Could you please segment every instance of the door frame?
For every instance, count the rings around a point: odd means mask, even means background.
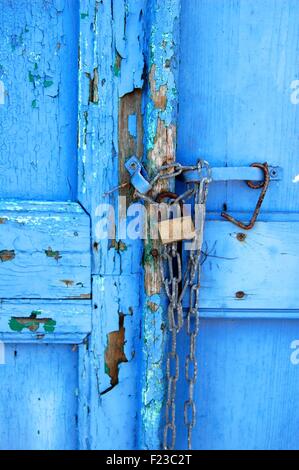
[[[165,393],[164,363],[166,336],[163,326],[165,321],[160,292],[159,269],[152,245],[123,239],[99,240],[97,236],[97,206],[101,203],[110,203],[117,209],[117,192],[108,193],[112,188],[129,180],[123,163],[131,156],[138,155],[152,171],[166,159],[169,163],[175,160],[178,94],[178,63],[180,0],[101,0],[80,0],[79,98],[79,148],[79,201],[91,217],[92,259],[92,331],[90,337],[79,346],[80,362],[79,430],[80,428],[80,449],[161,449],[161,415]],[[119,195],[131,197],[125,189],[119,191]],[[119,358],[119,339],[123,353]]]

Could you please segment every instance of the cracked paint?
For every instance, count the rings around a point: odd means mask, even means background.
[[[105,371],[110,377],[111,389],[116,386],[119,382],[119,364],[129,362],[124,351],[125,339],[125,335],[124,320],[125,316],[123,314],[119,314],[119,330],[109,333],[107,337],[107,346],[105,352]],[[108,390],[102,393],[102,394],[107,392]]]

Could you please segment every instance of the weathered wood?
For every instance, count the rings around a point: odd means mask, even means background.
[[[91,329],[91,301],[86,300],[76,301],[69,301],[28,300],[24,301],[18,300],[2,300],[0,304],[0,340],[6,342],[19,342],[46,343],[50,342],[75,344],[83,341]],[[42,319],[49,319],[52,321],[47,323]]]
[[[44,345],[34,344],[15,344],[5,345],[5,358],[6,364],[0,366],[0,380],[2,385],[0,391],[0,450],[24,449],[29,450],[45,449],[60,450],[71,450],[77,448],[78,444],[77,432],[78,414],[77,408],[78,380],[76,372],[78,359],[78,353],[77,348],[70,344],[65,345],[49,344]],[[4,384],[11,384],[5,387]]]
[[[283,167],[283,180],[271,184],[263,204],[263,210],[270,212],[279,211],[298,212],[299,185],[293,181],[298,173],[297,155],[298,151],[298,105],[292,103],[292,81],[298,78],[298,24],[293,20],[298,2],[278,0],[274,3],[269,0],[258,1],[232,0],[211,1],[207,0],[188,0],[182,12],[182,35],[180,87],[180,114],[179,118],[180,138],[178,142],[178,160],[184,163],[194,163],[198,157],[206,158],[212,166],[243,166],[258,161]],[[209,193],[208,208],[220,212],[225,203],[229,211],[252,211],[259,191],[253,191],[243,183],[228,182],[215,185]],[[275,48],[275,57],[269,52]],[[271,5],[271,12],[266,13]]]
[[[227,222],[215,221],[207,221],[205,230],[203,250],[207,257],[202,267],[200,308],[225,309],[236,309],[241,312],[245,309],[273,310],[278,309],[298,309],[299,299],[297,284],[299,257],[298,249],[299,239],[299,222],[258,222],[251,231],[245,232]],[[263,314],[271,317],[271,312]]]
[[[148,170],[151,175],[155,174],[156,169],[162,165],[174,162],[176,158],[178,92],[178,64],[180,0],[153,0],[151,7],[151,15],[147,17],[149,42],[147,67],[148,73],[148,91],[146,99],[146,110],[144,122],[145,148]],[[161,283],[158,257],[156,255],[160,243],[149,239],[145,241],[144,254],[144,281],[145,293],[143,304],[143,338],[144,346],[143,353],[141,386],[142,392],[142,403],[140,435],[140,448],[161,448],[161,419],[165,395],[165,352],[167,337],[165,329],[166,313],[165,299],[161,296]],[[169,187],[169,183],[156,185],[155,194],[164,189]]]
[[[140,371],[140,357],[137,352],[141,349],[140,329],[141,311],[139,304],[142,243],[130,240],[118,233],[112,241],[98,239],[96,230],[99,217],[97,210],[99,204],[112,204],[116,210],[118,191],[105,195],[121,181],[124,174],[122,165],[127,157],[136,149],[136,154],[141,157],[142,149],[141,120],[141,106],[144,66],[144,49],[146,2],[142,0],[116,1],[104,0],[100,2],[93,0],[82,0],[80,6],[79,107],[79,165],[78,198],[91,217],[92,261],[93,289],[92,332],[87,345],[80,348],[79,382],[83,392],[79,402],[80,438],[80,448],[107,449],[135,448],[137,444],[138,420],[138,375]],[[114,338],[120,330],[119,319],[124,314],[125,339],[124,352],[128,362],[119,364],[118,382],[111,390],[111,378],[105,366],[105,352],[107,348],[107,338]],[[90,99],[91,81],[97,73],[97,103]]]
[[[75,200],[77,179],[76,169],[77,163],[76,149],[77,133],[77,121],[76,117],[77,99],[78,16],[79,0],[50,0],[46,1],[34,0],[18,0],[14,1],[0,0],[0,35],[3,39],[0,45],[0,77],[5,89],[5,103],[0,108],[0,198],[9,198],[60,200]]]
[[[90,227],[89,218],[82,208],[77,203],[67,203],[15,202],[0,202],[0,216],[1,220],[0,229],[0,298],[4,299],[23,298],[64,299],[85,299],[91,296],[90,263]]]

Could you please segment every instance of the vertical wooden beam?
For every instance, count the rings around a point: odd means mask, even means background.
[[[91,239],[93,295],[92,328],[90,336],[80,350],[80,389],[85,391],[79,398],[80,408],[79,418],[80,447],[84,449],[134,449],[137,445],[137,414],[139,398],[138,393],[139,370],[141,357],[140,320],[140,292],[142,244],[125,238],[116,233],[112,240],[100,239],[97,232],[97,225],[100,219],[97,209],[100,204],[111,204],[116,213],[118,208],[118,191],[106,195],[122,178],[124,161],[133,153],[142,156],[143,135],[141,113],[141,92],[143,84],[144,57],[143,53],[145,33],[144,20],[146,2],[142,0],[80,0],[79,98],[79,166],[79,200],[91,217]]]
[[[152,0],[151,5],[151,15],[147,17],[148,33],[148,87],[146,102],[144,126],[145,136],[145,147],[148,171],[154,175],[156,170],[161,165],[174,162],[176,157],[177,122],[178,104],[178,63],[180,0]],[[166,315],[166,304],[165,299],[161,294],[161,285],[157,253],[159,249],[158,243],[149,239],[145,242],[144,255],[144,275],[145,293],[143,313],[143,359],[141,400],[142,404],[140,427],[140,447],[147,449],[156,449],[162,447],[162,437],[161,426],[163,422],[163,412],[165,393],[165,355],[167,335],[165,327]],[[157,186],[156,193],[168,187],[169,183]]]
[[[83,428],[80,438],[80,448],[89,449],[156,448],[160,446],[160,426],[165,384],[163,371],[165,339],[163,331],[164,319],[154,247],[151,242],[132,241],[117,232],[113,240],[99,239],[97,232],[99,204],[108,203],[118,210],[118,192],[109,193],[110,189],[128,180],[123,164],[133,154],[146,160],[151,174],[159,164],[175,160],[177,107],[177,58],[180,0],[80,0],[79,100],[79,201],[90,215],[93,289],[92,333],[80,350],[80,389],[85,391],[80,398],[79,426]],[[119,193],[131,197],[132,193],[126,188]],[[144,274],[141,266],[143,248]],[[146,297],[141,299],[145,286]],[[142,376],[140,385],[140,367]]]

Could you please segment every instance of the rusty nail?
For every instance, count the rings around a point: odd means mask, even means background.
[[[245,297],[245,293],[242,291],[237,291],[235,295],[237,299],[243,299]]]

